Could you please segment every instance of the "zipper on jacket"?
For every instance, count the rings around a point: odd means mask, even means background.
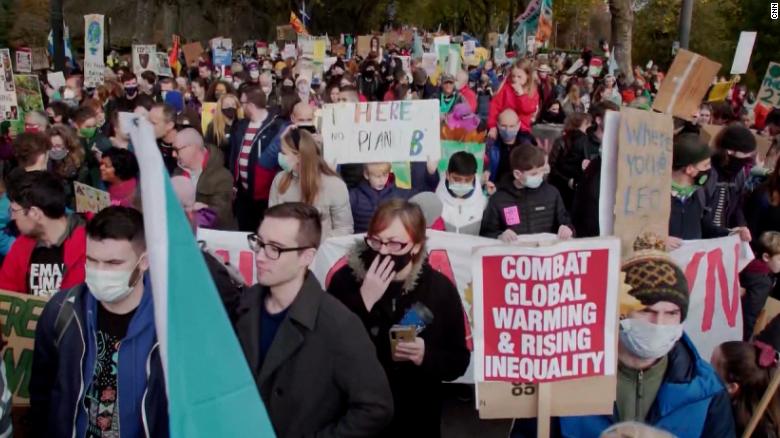
[[[641,402],[643,395],[644,391],[643,384],[643,372],[641,369],[638,373],[637,382],[636,396],[635,413],[635,421],[643,422],[645,418],[640,418]]]
[[[144,429],[145,435],[147,438],[151,437],[149,430],[147,417],[146,410],[146,406],[145,402],[149,387],[149,383],[151,364],[151,358],[153,354],[155,349],[159,348],[159,342],[154,344],[147,358],[146,365],[146,382],[147,382],[142,399],[141,409],[142,417],[142,422]]]
[[[84,378],[83,371],[84,359],[86,352],[86,341],[84,337],[84,332],[81,325],[78,315],[74,314],[74,318],[77,324],[79,329],[79,333],[82,341],[82,352],[79,369],[80,371],[80,387],[74,412],[72,433],[72,437],[76,438],[76,431],[77,427],[76,425],[79,406],[83,405],[82,394],[84,390]],[[75,297],[74,300],[75,303]]]

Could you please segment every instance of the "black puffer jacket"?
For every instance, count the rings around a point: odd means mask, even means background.
[[[511,178],[505,178],[499,186],[498,190],[489,200],[487,208],[483,215],[480,236],[496,238],[507,229],[513,230],[517,235],[540,233],[556,233],[561,225],[572,227],[570,217],[564,206],[563,201],[557,189],[545,181],[537,189],[525,188],[517,188]]]

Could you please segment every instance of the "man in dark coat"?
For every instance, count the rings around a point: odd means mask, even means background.
[[[376,356],[376,352],[360,320],[335,298],[323,292],[317,280],[308,270],[320,241],[321,225],[318,211],[313,207],[300,203],[285,203],[268,209],[256,235],[249,235],[250,245],[255,252],[259,284],[245,291],[238,308],[235,329],[276,433],[280,437],[320,436],[325,437],[371,437],[381,433],[393,417],[393,399],[386,376]]]

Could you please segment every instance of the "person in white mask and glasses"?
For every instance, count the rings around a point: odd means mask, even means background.
[[[30,390],[32,427],[36,430],[33,436],[62,437],[104,437],[108,436],[139,437],[146,436],[167,437],[169,433],[165,386],[155,328],[151,283],[148,276],[149,260],[146,250],[142,214],[134,209],[116,206],[104,209],[89,222],[86,229],[86,283],[58,292],[46,305],[37,323]]]

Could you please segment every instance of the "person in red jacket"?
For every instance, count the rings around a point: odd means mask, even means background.
[[[66,214],[66,195],[61,181],[53,174],[43,171],[19,172],[12,176],[8,184],[8,193],[11,219],[15,221],[21,234],[13,244],[0,270],[0,289],[46,297],[54,295],[59,289],[67,289],[85,281],[86,245],[85,227],[79,216]]]
[[[497,123],[498,116],[506,109],[513,109],[520,119],[520,132],[530,135],[532,121],[539,107],[539,94],[533,78],[532,64],[525,59],[515,64],[511,70],[510,77],[503,83],[491,102],[488,118],[488,136],[495,140],[498,134]]]

